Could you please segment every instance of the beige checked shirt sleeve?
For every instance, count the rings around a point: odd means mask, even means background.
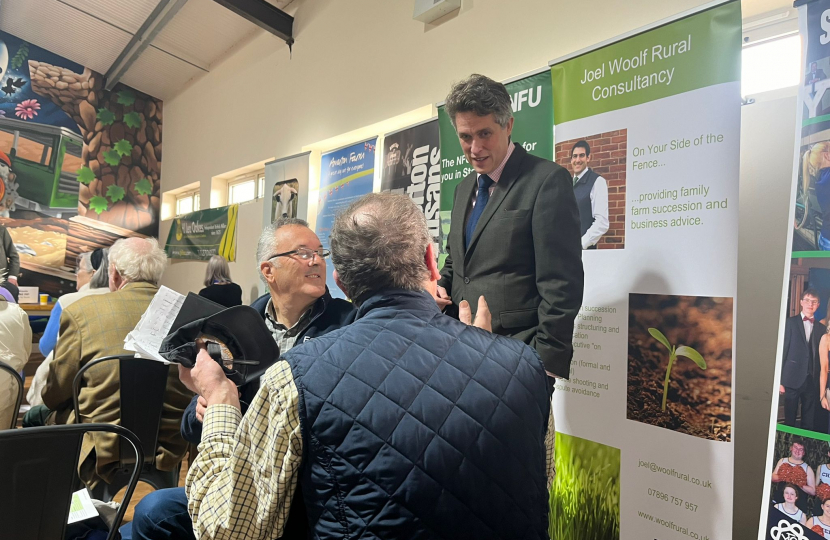
[[[261,380],[261,387],[243,418],[238,408],[227,405],[212,405],[206,411],[199,454],[187,474],[185,486],[196,537],[200,539],[278,539],[282,534],[297,483],[302,454],[302,438],[300,430],[298,393],[288,363],[281,361],[267,371]]]

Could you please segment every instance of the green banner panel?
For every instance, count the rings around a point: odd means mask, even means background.
[[[730,3],[708,10],[593,51],[553,66],[551,70],[554,98],[554,118],[558,124],[632,106],[718,84],[739,81],[741,72],[739,55],[721,55],[722,51],[734,50],[741,43],[741,28],[733,23],[740,18],[740,2]]]
[[[234,204],[226,207],[211,209],[191,213],[176,218],[169,232],[165,250],[169,257],[177,259],[209,260],[213,255],[220,254],[229,262],[235,262],[236,246],[236,233],[238,205]]]

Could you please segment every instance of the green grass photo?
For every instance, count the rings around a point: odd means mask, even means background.
[[[556,476],[550,495],[550,509],[549,534],[551,538],[566,538],[570,540],[618,540],[620,536],[620,450],[603,444],[557,432],[555,458]]]

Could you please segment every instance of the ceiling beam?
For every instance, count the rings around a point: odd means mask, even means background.
[[[213,0],[219,4],[285,41],[290,47],[294,44],[293,31],[293,17],[264,0]]]
[[[136,60],[168,22],[172,19],[188,0],[160,0],[157,6],[144,22],[112,65],[105,74],[105,90],[112,90]]]

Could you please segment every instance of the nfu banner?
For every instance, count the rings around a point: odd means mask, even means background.
[[[167,255],[174,259],[185,259],[208,260],[214,255],[220,255],[230,262],[234,262],[236,253],[236,230],[238,210],[238,203],[230,206],[199,211],[177,217],[170,229],[165,248]]]
[[[439,210],[441,184],[440,180],[441,174],[438,120],[432,120],[384,136],[384,146],[383,169],[381,181],[381,191],[405,194],[409,196],[424,212],[435,253],[438,254],[441,246],[441,236]]]
[[[505,82],[507,90],[511,97],[514,120],[512,141],[520,144],[531,154],[548,159],[553,160],[553,111],[550,72],[546,69],[532,75]],[[473,171],[462,151],[458,137],[450,119],[442,105],[438,109],[441,156],[441,187],[440,210],[443,240],[445,242],[449,231],[451,215],[455,193],[455,189],[464,177]],[[443,266],[446,252],[443,248],[439,260],[439,268]]]
[[[830,142],[830,48],[830,0],[798,2],[802,48],[801,79],[799,84],[796,143],[789,220],[793,227],[787,255],[787,282],[783,289],[774,392],[771,420],[774,426],[768,443],[765,491],[759,538],[811,540],[830,538],[830,410],[828,387],[828,351],[830,347],[828,332],[828,303],[830,299]]]
[[[558,379],[554,395],[557,476],[551,494],[551,538],[593,539],[727,540],[732,538],[734,298],[736,293],[740,118],[741,9],[737,0],[680,16],[633,35],[552,63],[556,162],[570,170],[582,226],[585,281],[583,305],[577,317],[573,336],[574,356],[569,380]]]

